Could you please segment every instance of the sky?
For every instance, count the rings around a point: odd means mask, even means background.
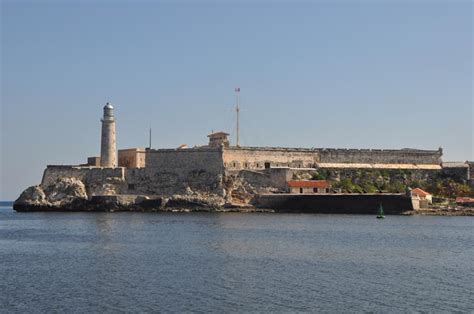
[[[410,148],[433,149],[443,147],[445,160],[454,161],[473,160],[473,5],[471,1],[441,0],[327,1],[15,1],[1,0],[1,163],[0,200],[14,200],[28,186],[40,183],[44,168],[50,164],[79,164],[100,153],[100,121],[103,106],[109,101],[115,105],[118,148],[144,147],[148,145],[148,131],[152,127],[154,148],[175,148],[182,144],[206,145],[208,132],[220,130],[229,131],[235,144],[235,87],[241,88],[241,145],[252,146],[322,147],[341,148]]]

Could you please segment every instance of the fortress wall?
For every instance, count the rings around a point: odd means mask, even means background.
[[[282,167],[305,168],[313,167],[315,163],[319,161],[319,156],[318,152],[310,149],[296,149],[274,148],[261,148],[243,147],[239,148],[235,147],[225,148],[223,152],[223,161],[227,169],[237,170],[242,169],[265,169],[265,163],[270,163],[271,167]]]
[[[358,149],[319,149],[320,158],[320,162],[325,163],[376,163],[407,164],[440,164],[441,162],[442,150],[414,150],[410,149],[394,150]]]
[[[218,148],[199,148],[195,149],[164,149],[147,151],[146,156],[146,164],[145,168],[127,169],[126,174],[126,179],[128,186],[128,193],[140,193],[154,195],[171,195],[177,193],[184,193],[188,188],[202,192],[216,193],[219,194],[223,192],[222,184],[224,169],[222,158],[222,151]]]
[[[115,178],[120,180],[124,180],[125,176],[124,168],[111,168],[89,167],[66,166],[62,166],[48,165],[44,172],[41,184],[46,186],[51,184],[61,178],[67,177],[71,177],[83,181],[85,184],[94,182],[105,181],[109,178]]]
[[[286,191],[287,185],[287,181],[292,179],[292,174],[293,174],[289,168],[269,168],[271,169],[259,170],[230,170],[226,171],[226,178],[234,181],[237,180],[241,180],[245,184],[249,184],[252,190],[254,190],[258,193],[281,192]]]
[[[473,181],[474,184],[474,162],[470,161],[466,162],[468,163],[468,170],[469,168],[468,175],[468,180]]]
[[[359,149],[311,149],[277,148],[232,147],[224,149],[223,154],[224,163],[227,169],[237,170],[242,169],[252,169],[256,170],[265,168],[265,163],[270,163],[271,167],[312,168],[317,163],[350,163],[359,164],[363,163],[370,164],[404,164],[439,165],[441,162],[442,150],[415,150],[411,149],[393,150]]]
[[[442,172],[447,176],[456,180],[462,181],[466,181],[467,182],[470,178],[470,170],[468,166],[466,164],[466,167],[443,167]]]
[[[206,171],[217,172],[221,173],[223,171],[222,152],[219,148],[194,148],[192,149],[163,149],[147,151],[146,156],[146,167],[181,171],[192,171],[198,169],[205,169]]]
[[[87,174],[91,168],[86,168],[71,166],[64,166],[48,165],[43,174],[41,185],[46,186],[50,185],[54,183],[61,178],[68,177],[75,178],[79,180],[84,181]]]
[[[48,165],[44,172],[41,185],[46,186],[53,184],[60,178],[74,178],[83,182],[86,187],[87,192],[89,196],[94,195],[107,195],[120,193],[123,189],[125,181],[125,168],[112,168],[90,167],[62,166]]]

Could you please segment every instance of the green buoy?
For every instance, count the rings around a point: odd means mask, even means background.
[[[379,206],[378,216],[377,214],[376,218],[379,219],[383,219],[385,218],[383,208],[381,203]]]

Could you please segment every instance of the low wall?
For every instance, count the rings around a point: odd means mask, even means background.
[[[260,208],[269,208],[279,212],[312,213],[343,214],[368,214],[377,215],[380,204],[382,204],[385,214],[399,214],[405,211],[413,210],[413,205],[410,197],[403,194],[309,194],[305,195],[283,194],[267,194],[256,197],[255,205]]]

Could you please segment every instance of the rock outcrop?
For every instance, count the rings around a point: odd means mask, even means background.
[[[83,182],[75,178],[66,177],[57,179],[55,182],[47,186],[38,185],[27,188],[14,203],[14,209],[18,211],[52,210],[79,210],[87,202],[88,198]]]
[[[188,186],[184,192],[165,197],[157,195],[150,196],[144,195],[139,195],[121,194],[114,189],[121,184],[118,182],[103,182],[103,186],[95,185],[94,189],[90,189],[88,194],[86,185],[79,179],[72,177],[57,178],[54,182],[48,182],[48,185],[38,185],[27,188],[14,203],[14,209],[17,211],[179,211],[183,210],[188,211],[215,211],[221,209],[226,205],[226,201],[223,196],[199,190],[193,190]]]

